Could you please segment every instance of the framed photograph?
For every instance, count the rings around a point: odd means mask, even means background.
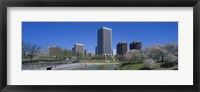
[[[171,0],[167,1],[163,0],[114,0],[116,1],[108,0],[99,1],[85,0],[52,0],[42,1],[38,0],[34,1],[28,0],[9,0],[7,1],[1,1],[0,7],[1,21],[1,44],[0,68],[1,78],[0,82],[1,91],[16,91],[45,91],[49,90],[54,91],[72,91],[76,92],[81,91],[120,91],[161,92],[199,92],[199,87],[199,49],[199,20],[200,0]]]

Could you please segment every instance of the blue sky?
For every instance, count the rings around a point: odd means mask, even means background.
[[[97,44],[97,32],[98,28],[104,26],[108,27],[112,29],[112,48],[116,50],[116,44],[119,42],[124,41],[128,42],[128,44],[132,42],[133,41],[142,41],[142,45],[143,49],[144,47],[153,45],[158,44],[164,44],[173,42],[178,43],[178,22],[22,22],[22,39],[23,41],[33,43],[39,45],[43,50],[48,46],[59,46],[66,49],[70,49],[71,50],[74,44],[77,43],[81,43],[85,45],[85,49],[86,49],[90,52],[94,53],[95,51],[95,47]]]

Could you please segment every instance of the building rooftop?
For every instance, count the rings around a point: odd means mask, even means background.
[[[104,26],[100,27],[103,29],[112,30],[112,29]]]
[[[46,48],[54,48],[59,46],[49,46]]]
[[[131,43],[141,43],[141,41],[134,41]]]
[[[119,42],[119,44],[122,43],[128,43],[125,41],[121,41],[123,42]]]
[[[80,45],[84,46],[84,44],[79,43],[75,43],[75,45]]]

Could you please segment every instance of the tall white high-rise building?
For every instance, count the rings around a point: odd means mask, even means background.
[[[62,49],[60,47],[56,46],[50,46],[48,47],[47,48],[47,55],[50,57],[59,57],[61,53]]]
[[[116,54],[116,49],[112,49],[112,56],[115,56]]]
[[[97,46],[98,52],[97,50],[99,56],[100,55],[112,55],[112,29],[107,27],[102,27],[98,29],[97,37],[98,35],[97,40]]]
[[[75,44],[74,45],[74,55],[77,56],[79,55],[84,56],[84,44],[77,43]]]

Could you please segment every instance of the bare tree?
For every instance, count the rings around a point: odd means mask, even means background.
[[[25,56],[26,55],[27,43],[23,41],[22,42],[22,56]]]
[[[35,44],[33,44],[27,43],[26,48],[26,50],[28,54],[29,57],[30,55],[31,62],[33,58],[37,51],[40,50],[40,46],[38,46]]]

